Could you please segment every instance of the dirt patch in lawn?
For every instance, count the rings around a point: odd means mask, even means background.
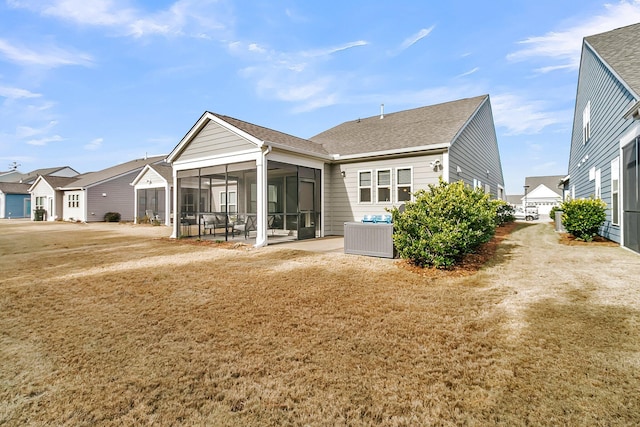
[[[287,248],[286,244],[248,251],[165,240],[168,230],[157,227],[16,223],[0,222],[0,425],[214,425],[218,426],[341,425],[640,425],[640,297],[637,291],[640,257],[617,247],[562,245],[549,224],[522,224],[501,236],[465,269],[425,276],[399,267],[395,261],[337,253],[315,253]]]
[[[619,246],[619,244],[601,236],[595,236],[593,241],[589,242],[579,239],[572,235],[567,233],[559,233],[559,243],[570,246],[604,246],[615,247]]]

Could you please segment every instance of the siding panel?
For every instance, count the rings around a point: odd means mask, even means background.
[[[245,150],[256,149],[255,145],[222,127],[213,121],[209,121],[205,126],[191,142],[177,160],[182,161],[200,159],[218,155],[229,154],[236,152]]]

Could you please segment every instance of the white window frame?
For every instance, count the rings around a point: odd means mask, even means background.
[[[358,184],[358,203],[365,204],[372,204],[374,199],[373,198],[373,190],[374,174],[372,170],[359,170],[357,174]],[[364,185],[361,185],[361,174],[368,173],[370,177],[369,184],[368,186]],[[369,189],[369,201],[363,201],[361,195],[362,197],[362,189]]]
[[[395,200],[399,203],[410,201],[413,199],[413,167],[409,166],[407,167],[402,167],[396,168],[395,173],[396,178],[395,183]],[[405,170],[409,170],[410,180],[408,184],[400,183],[399,176],[399,172]],[[409,198],[406,200],[400,200],[399,193],[402,188],[408,188]]]
[[[79,206],[79,194],[69,194],[68,197],[68,207],[71,208],[78,208]]]
[[[36,196],[35,201],[35,209],[45,209],[45,206],[47,197],[45,196]]]
[[[490,184],[485,184],[484,187],[484,191],[486,194],[490,194],[491,192],[491,188]]]
[[[618,156],[615,159],[611,161],[611,204],[612,208],[611,217],[611,221],[612,225],[620,225],[620,161]]]
[[[388,168],[383,169],[377,169],[375,174],[376,184],[376,202],[379,204],[391,204],[393,201],[393,176],[392,169]],[[388,172],[389,178],[389,183],[384,185],[380,184],[379,176],[381,172]],[[389,200],[380,200],[380,189],[387,189],[389,194]]]
[[[595,191],[594,195],[596,199],[601,199],[602,188],[601,181],[601,169],[597,169],[595,173]]]
[[[233,214],[237,213],[237,195],[235,191],[229,191],[229,205],[228,203],[229,208],[228,213]],[[224,191],[220,191],[219,199],[220,203],[220,212],[227,212],[227,193]],[[233,201],[235,203],[230,203]]]
[[[582,124],[583,136],[583,145],[587,143],[591,136],[591,104],[589,100],[583,111],[583,120]]]

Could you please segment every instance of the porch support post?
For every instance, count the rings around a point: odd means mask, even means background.
[[[179,229],[181,220],[180,217],[181,208],[178,204],[180,187],[179,186],[179,180],[177,177],[177,172],[174,168],[173,173],[173,191],[171,196],[173,199],[174,212],[173,219],[173,230],[170,238],[179,238]]]
[[[255,246],[259,247],[267,245],[267,213],[268,209],[267,202],[267,160],[266,156],[269,151],[264,151],[256,158],[257,192],[257,208],[256,217],[257,221],[256,228],[256,242]]]
[[[171,207],[172,199],[174,195],[171,190],[171,185],[168,181],[165,187],[165,226],[171,226]]]

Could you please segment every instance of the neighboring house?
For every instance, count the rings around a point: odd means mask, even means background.
[[[523,193],[518,195],[507,195],[506,197],[506,201],[515,208],[516,207],[522,207],[523,197],[524,197]]]
[[[640,199],[638,190],[640,135],[640,92],[640,23],[584,38],[583,42],[574,115],[568,175],[564,180],[566,190],[572,198],[600,198],[608,205],[606,221],[601,230],[603,236],[635,251],[640,253]]]
[[[150,164],[145,166],[131,183],[134,187],[134,207],[135,209],[134,216],[136,224],[140,218],[145,217],[163,222],[167,226],[171,226],[172,211],[171,207],[172,201],[172,193],[173,179],[172,168],[167,164]]]
[[[26,218],[30,217],[31,207],[31,200],[28,190],[30,185],[21,183],[9,182],[0,182],[0,219],[22,218]]]
[[[28,218],[32,216],[31,207],[31,196],[29,192],[29,188],[39,176],[66,177],[72,177],[78,175],[78,172],[67,166],[33,170],[26,174],[21,173],[15,170],[5,174],[0,177],[0,193],[4,193],[4,197],[0,195],[0,218]]]
[[[525,182],[527,193],[521,197],[520,205],[524,205],[526,195],[526,207],[534,206],[538,208],[538,213],[542,215],[548,215],[554,206],[559,206],[563,199],[563,191],[559,186],[561,181],[565,176],[562,175],[558,176],[548,176],[526,177]]]
[[[25,174],[16,170],[0,173],[0,182],[16,182],[28,184],[32,184],[40,175],[63,177],[73,177],[79,174],[76,170],[68,166],[63,166],[59,167],[55,167],[38,169]]]
[[[267,244],[268,229],[295,236],[301,239],[343,234],[345,222],[361,220],[365,215],[384,214],[388,209],[411,200],[413,192],[438,183],[439,177],[448,182],[462,180],[470,186],[481,188],[494,197],[504,198],[504,183],[489,96],[485,95],[446,103],[346,122],[307,140],[215,113],[205,112],[166,159],[173,166],[175,211],[182,221],[174,221],[174,237],[180,237],[180,223],[186,220],[199,222],[203,213],[218,212],[256,218],[256,246]]]
[[[101,170],[84,174],[69,178],[46,176],[39,176],[30,189],[32,196],[32,207],[37,208],[44,208],[47,212],[46,219],[52,221],[58,219],[87,222],[104,221],[104,215],[108,212],[119,212],[122,221],[134,221],[134,190],[130,183],[147,164],[161,163],[165,156],[156,156],[151,158],[138,159]]]
[[[33,221],[35,219],[34,210],[41,209],[45,210],[43,220],[48,221],[52,221],[63,218],[63,208],[64,194],[60,188],[79,179],[76,177],[59,177],[44,175],[40,175],[30,187],[28,191],[30,194],[32,211],[30,216]]]

